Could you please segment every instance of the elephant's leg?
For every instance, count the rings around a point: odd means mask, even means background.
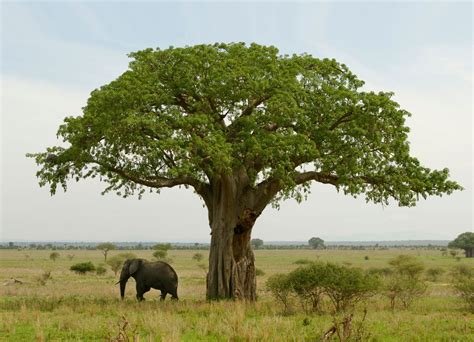
[[[162,290],[161,293],[160,297],[160,301],[164,301],[166,297],[167,293],[166,291]]]
[[[150,290],[148,289],[144,286],[138,282],[136,284],[136,288],[137,294],[136,296],[138,301],[143,301],[144,299],[143,294]]]

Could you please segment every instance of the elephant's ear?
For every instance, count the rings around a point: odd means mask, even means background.
[[[129,266],[129,274],[132,275],[138,270],[141,264],[141,260],[140,259],[136,259],[132,261]]]

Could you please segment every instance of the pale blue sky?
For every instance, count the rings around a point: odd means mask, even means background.
[[[408,120],[412,153],[430,168],[449,167],[453,177],[467,189],[448,197],[427,199],[414,208],[382,207],[342,196],[329,186],[315,185],[309,200],[300,205],[288,200],[279,212],[267,208],[255,227],[252,235],[267,240],[306,240],[312,236],[319,236],[326,240],[351,240],[451,239],[463,231],[472,230],[472,6],[471,2],[459,3],[410,2],[288,3],[255,2],[239,3],[171,3],[53,2],[49,3],[1,2],[2,143],[2,201],[1,240],[118,240],[209,241],[209,232],[205,210],[195,195],[184,190],[166,190],[159,196],[148,196],[143,201],[98,195],[105,185],[87,181],[72,185],[68,193],[50,197],[47,189],[37,187],[34,163],[23,156],[27,152],[41,151],[47,146],[56,144],[55,133],[64,116],[80,114],[91,90],[112,80],[126,70],[129,52],[150,47],[182,46],[203,43],[242,41],[277,46],[282,53],[310,53],[315,56],[335,58],[349,66],[366,84],[367,89],[394,91],[398,102],[414,115]]]

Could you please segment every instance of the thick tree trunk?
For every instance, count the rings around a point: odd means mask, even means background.
[[[474,256],[474,248],[468,248],[466,249],[465,250],[465,254],[467,258],[473,258]]]
[[[212,203],[208,205],[211,230],[211,241],[209,261],[209,271],[207,277],[207,299],[223,299],[228,298],[243,299],[252,301],[256,300],[256,278],[253,253],[250,242],[252,228],[258,215],[253,210],[248,208],[241,194],[238,181],[230,176],[213,184],[212,193]]]

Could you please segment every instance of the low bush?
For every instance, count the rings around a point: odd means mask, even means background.
[[[262,269],[258,268],[256,268],[256,276],[261,276],[265,275],[265,273]]]
[[[70,267],[70,270],[79,274],[86,274],[87,272],[91,272],[95,271],[95,266],[89,261],[90,262],[79,263],[75,264]]]
[[[97,275],[104,275],[107,271],[103,264],[101,264],[96,267],[95,271]]]
[[[458,265],[452,273],[453,277],[452,282],[453,286],[460,295],[467,305],[471,312],[474,312],[474,269],[465,265]]]
[[[433,282],[434,282],[438,281],[440,276],[446,271],[440,267],[434,267],[427,269],[426,272],[425,272],[428,279],[429,280]]]
[[[297,260],[296,260],[292,263],[294,264],[301,265],[308,264],[312,263],[312,261],[308,259],[299,259]]]
[[[268,278],[266,283],[266,287],[272,294],[275,299],[283,304],[285,312],[289,311],[290,306],[291,290],[292,292],[291,284],[287,275],[283,274],[275,274]]]

